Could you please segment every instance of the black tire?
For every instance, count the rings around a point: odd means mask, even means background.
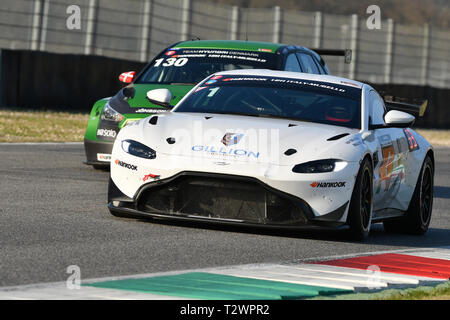
[[[347,220],[353,240],[363,240],[367,238],[370,232],[372,217],[373,189],[373,170],[371,162],[369,158],[365,158],[360,167],[356,180],[351,199],[349,207],[349,211]]]
[[[433,162],[429,156],[426,156],[421,169],[411,201],[408,208],[403,217],[385,221],[383,223],[385,231],[389,232],[413,234],[418,235],[422,235],[427,232],[431,219],[433,199],[434,175],[434,169]]]

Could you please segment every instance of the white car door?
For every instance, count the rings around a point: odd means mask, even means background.
[[[374,159],[374,186],[373,190],[374,194],[374,211],[386,209],[397,209],[402,211],[407,209],[407,202],[403,201],[402,195],[405,191],[405,176],[407,169],[408,146],[405,134],[403,128],[378,128],[374,129],[376,145],[376,150],[373,155]],[[369,125],[384,125],[384,120],[385,108],[383,100],[372,88],[368,93],[369,111]]]

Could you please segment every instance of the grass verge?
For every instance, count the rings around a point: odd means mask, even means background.
[[[331,297],[316,297],[311,300],[450,300],[450,281],[447,281],[438,285],[430,286],[422,286],[405,289],[389,289],[371,293],[360,293],[348,294]]]
[[[429,141],[433,146],[439,146],[450,147],[450,130],[445,130],[425,129],[416,129],[416,131]]]
[[[89,116],[88,114],[78,113],[58,112],[50,111],[43,111],[0,109],[0,142],[82,142],[84,136]]]
[[[0,142],[73,142],[82,141],[86,128],[89,117],[88,113],[75,113],[47,111],[23,110],[5,109],[0,108]],[[450,147],[450,130],[417,129],[417,131],[435,146],[443,146]]]

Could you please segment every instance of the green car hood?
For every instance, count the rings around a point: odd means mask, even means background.
[[[128,87],[133,87],[135,91],[134,97],[128,100],[130,107],[135,108],[150,108],[163,109],[162,107],[151,103],[147,100],[146,95],[147,92],[154,89],[164,88],[169,89],[173,97],[170,104],[174,105],[180,101],[193,87],[193,85],[184,85],[150,84],[134,84]]]

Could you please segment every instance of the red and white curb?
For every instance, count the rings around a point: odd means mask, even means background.
[[[257,279],[350,290],[354,292],[373,292],[384,289],[397,289],[441,283],[450,280],[450,247],[442,248],[392,251],[339,257],[329,257],[301,263],[289,263],[240,265],[236,266],[146,274],[96,279],[81,280],[88,283],[115,280],[145,278],[166,275],[172,275],[195,271]],[[163,299],[184,299],[179,297],[101,288],[87,287],[82,286],[78,289],[68,289],[65,282],[59,282],[0,288],[0,299],[136,299],[146,299],[150,300]]]

